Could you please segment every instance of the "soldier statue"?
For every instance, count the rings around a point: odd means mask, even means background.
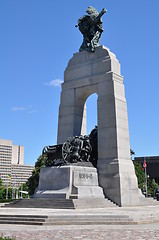
[[[80,51],[85,51],[94,52],[96,47],[98,47],[100,38],[103,31],[102,24],[101,16],[106,12],[106,9],[103,8],[101,12],[99,14],[96,9],[91,6],[89,6],[86,11],[88,14],[89,15],[85,15],[78,19],[78,23],[77,23],[76,27],[78,27],[80,31],[83,35],[83,42],[79,50]]]

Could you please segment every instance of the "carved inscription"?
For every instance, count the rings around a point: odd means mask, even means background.
[[[86,179],[93,179],[93,175],[92,174],[80,173],[79,174],[79,178]]]

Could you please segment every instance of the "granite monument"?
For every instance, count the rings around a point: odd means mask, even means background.
[[[83,35],[83,42],[78,53],[75,53],[68,63],[68,65],[64,73],[64,81],[62,85],[61,99],[59,109],[58,131],[57,144],[62,144],[67,141],[68,137],[74,136],[86,135],[86,108],[85,103],[88,97],[93,93],[97,93],[98,97],[97,103],[98,113],[98,152],[97,169],[93,167],[87,167],[67,165],[65,166],[42,169],[39,185],[34,197],[44,197],[85,198],[101,198],[106,197],[115,203],[120,206],[135,206],[140,204],[138,186],[133,164],[130,157],[129,127],[128,126],[127,106],[123,81],[120,69],[120,64],[114,53],[104,46],[99,46],[99,41],[103,30],[101,24],[102,24],[101,17],[106,11],[104,8],[99,14],[94,8],[90,7],[85,11],[89,14],[79,19],[77,25],[80,31]]]

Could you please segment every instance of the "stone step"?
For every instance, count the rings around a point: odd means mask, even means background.
[[[115,207],[119,207],[111,201],[106,198],[104,199],[99,199],[93,198],[95,199],[91,198],[93,199],[74,199],[73,201],[75,208],[76,209],[91,208],[102,208]]]
[[[78,215],[74,216],[66,216],[48,217],[45,222],[44,225],[81,225],[101,224],[133,224],[133,219],[129,218],[129,216],[117,216],[107,215],[109,216],[102,215],[104,216],[98,215],[89,215],[91,216],[85,215]]]
[[[100,199],[95,198],[87,199],[89,198],[83,199],[53,199],[33,198],[29,199],[25,199],[15,200],[15,201],[5,205],[1,207],[21,208],[42,208],[61,209],[76,209],[95,208],[101,208],[114,207],[118,207],[114,203],[107,199],[98,198]]]
[[[98,214],[70,214],[66,215],[66,214],[57,214],[52,216],[28,215],[0,215],[0,224],[11,224],[32,225],[80,225],[107,224],[115,224],[115,225],[119,224],[123,225],[124,224],[133,224],[133,219],[129,218],[129,216],[127,215],[122,215],[102,214],[104,215]]]
[[[118,221],[114,221],[110,220],[111,221],[107,220],[109,221],[104,220],[98,221],[99,220],[93,221],[90,220],[89,222],[88,220],[80,221],[76,220],[78,221],[71,222],[73,221],[56,221],[53,223],[46,222],[42,224],[45,225],[49,225],[47,226],[56,225],[124,225],[135,224],[135,222],[126,220],[120,221],[122,220]]]
[[[44,223],[43,222],[33,221],[23,221],[9,220],[0,220],[0,224],[11,224],[26,225],[43,225]]]
[[[57,215],[52,216],[48,216],[47,220],[50,221],[58,219],[58,220],[61,219],[61,220],[63,219],[67,220],[68,219],[74,220],[75,219],[94,219],[92,220],[99,219],[107,219],[116,220],[120,219],[124,220],[122,219],[127,219],[130,217],[127,215],[110,215],[112,214],[107,215],[103,214],[104,215],[91,214],[87,215],[89,214],[73,214],[65,215],[67,214],[63,215],[64,214],[60,215],[58,213],[58,217]]]
[[[62,206],[41,206],[33,205],[31,206],[21,205],[19,206],[10,206],[10,208],[41,208],[45,209],[43,208],[48,209],[66,209],[70,210],[75,209],[73,207],[65,206],[60,207]]]
[[[73,201],[69,199],[58,199],[44,198],[31,198],[29,199],[19,199],[14,201],[14,203],[17,202],[27,202],[31,203],[35,202],[39,202],[43,203],[48,202],[61,203],[65,202],[66,203],[70,203]]]
[[[78,199],[78,195],[76,194],[71,194],[69,198],[69,199],[73,200],[71,199]]]
[[[51,191],[47,190],[49,191],[38,191],[35,195],[34,193],[34,198],[47,199],[45,198],[54,199],[61,199],[65,200],[66,198],[66,193],[60,192],[57,193],[57,191]]]
[[[153,205],[151,206],[156,205],[158,205],[159,203],[158,201],[157,203],[157,200],[153,198],[148,198],[150,197],[147,198],[143,196],[141,197],[140,198],[140,205],[143,206],[148,206]]]
[[[21,208],[45,208],[62,209],[74,209],[74,205],[72,201],[73,200],[61,199],[41,199],[37,198],[39,199],[23,199],[17,200],[13,202],[11,202],[8,206],[8,204],[3,207]]]
[[[0,224],[14,224],[31,225],[43,225],[43,224],[48,216],[32,215],[0,215]]]
[[[60,207],[64,206],[68,206],[72,207],[73,205],[69,203],[68,204],[64,203],[51,203],[53,202],[48,203],[46,202],[45,204],[39,203],[41,202],[35,203],[26,203],[20,202],[22,203],[17,203],[13,204],[15,203],[7,205],[7,207],[12,206],[18,206],[16,207],[21,206],[28,206],[32,207],[33,206],[42,207],[57,206],[62,206]]]
[[[94,222],[88,221],[78,222],[80,221],[75,221],[74,223],[70,222],[56,222],[52,225],[133,225],[136,223],[129,223],[126,221],[120,222],[122,221],[111,222],[113,221],[106,221],[108,222],[103,221],[97,222],[99,221]],[[51,226],[50,224],[46,223],[45,223],[42,225]]]
[[[23,220],[30,222],[28,221],[38,222],[36,221],[41,222],[45,222],[45,219],[43,218],[36,218],[22,217],[13,217],[3,216],[5,217],[0,217],[0,221],[6,220],[11,221],[9,220],[16,221],[25,221]]]
[[[48,218],[48,215],[34,215],[20,214],[0,214],[0,218],[3,217],[9,217],[13,218],[11,217],[24,218],[39,218],[42,219],[40,218],[44,219]]]
[[[98,216],[94,217],[90,216],[89,218],[86,214],[86,216],[77,216],[74,218],[71,216],[67,217],[67,219],[64,215],[61,219],[60,217],[55,218],[51,218],[45,219],[45,224],[47,221],[47,223],[64,222],[71,222],[73,223],[77,221],[78,222],[93,222],[95,223],[96,221],[101,222],[105,222],[109,221],[110,223],[110,221],[114,222],[119,221],[117,222],[121,221],[121,222],[125,221],[129,222],[133,220],[132,219],[128,217],[124,218],[120,217],[116,218],[108,217]]]

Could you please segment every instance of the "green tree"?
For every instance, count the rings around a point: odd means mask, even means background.
[[[149,181],[148,182],[148,194],[152,196],[153,198],[156,194],[156,189],[158,188],[158,184],[156,183],[154,179],[153,179]]]
[[[45,162],[42,156],[43,155],[40,155],[35,164],[35,168],[32,173],[32,174],[29,178],[26,184],[28,188],[29,195],[33,195],[36,188],[38,186],[40,173],[40,169],[43,167],[45,167]]]
[[[0,199],[4,199],[5,197],[5,190],[2,184],[2,179],[0,179]]]
[[[143,193],[144,190],[145,176],[144,172],[142,168],[142,165],[141,164],[136,162],[137,161],[133,161],[135,169],[135,171],[138,181],[138,186],[142,191]]]
[[[26,183],[23,183],[22,187],[23,191],[28,191],[28,187]]]
[[[0,189],[2,186],[2,179],[0,177]]]
[[[142,164],[139,163],[135,161],[133,161],[135,169],[135,171],[138,181],[138,187],[141,189],[142,193],[145,193],[145,173],[143,169]],[[158,186],[158,185],[155,181],[154,179],[149,179],[151,178],[147,177],[147,192],[149,196],[150,194],[153,198],[155,195],[156,190]]]

